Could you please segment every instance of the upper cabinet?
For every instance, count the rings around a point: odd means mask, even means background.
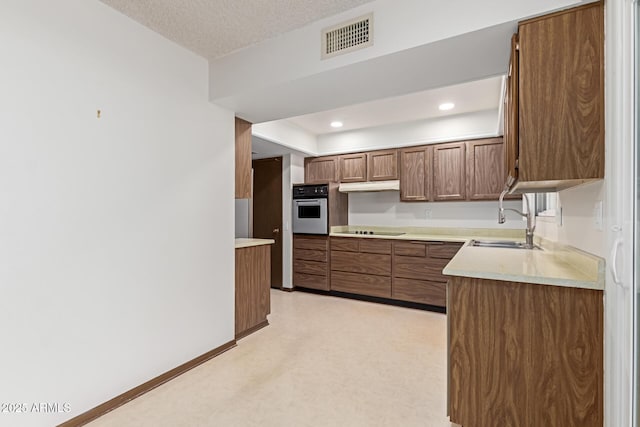
[[[343,155],[339,157],[340,167],[340,182],[361,182],[367,180],[367,155],[364,153],[358,153],[356,154]]]
[[[375,181],[398,180],[398,150],[393,149],[391,150],[387,150],[375,151],[367,153],[368,181]]]
[[[494,200],[498,198],[504,187],[506,176],[506,172],[502,165],[504,157],[504,145],[501,138],[493,138],[466,142],[466,146],[467,192],[468,200]]]
[[[602,1],[521,22],[519,26],[518,39],[518,48],[515,53],[515,75],[510,76],[518,81],[517,91],[511,90],[509,95],[517,104],[517,142],[512,141],[516,128],[511,128],[513,121],[508,121],[508,134],[507,167],[518,181],[515,186],[516,191],[550,191],[559,190],[604,177],[604,13]],[[512,72],[514,65],[514,60],[512,56]]]
[[[433,146],[421,146],[417,147],[406,148],[399,150],[400,160],[400,201],[428,201],[432,200],[432,193],[431,189],[432,183]]]
[[[466,200],[466,180],[465,157],[465,142],[458,143],[438,144],[433,147],[433,191],[434,200],[444,201],[455,200]]]
[[[325,157],[305,158],[305,183],[316,183],[339,182],[339,156],[323,156]]]
[[[251,142],[251,123],[236,117],[235,120],[235,199],[246,199],[251,197]]]

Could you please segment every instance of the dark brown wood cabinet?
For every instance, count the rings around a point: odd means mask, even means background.
[[[384,239],[366,239],[331,237],[331,290],[342,292],[386,298],[391,298],[391,241]]]
[[[367,180],[367,155],[364,153],[343,155],[339,157],[339,168],[340,182],[362,182]]]
[[[518,178],[518,155],[519,149],[518,126],[518,93],[519,71],[518,34],[513,34],[511,41],[511,52],[509,66],[509,70],[506,83],[506,90],[503,109],[504,111],[504,140],[505,168],[507,176],[509,179],[509,185]]]
[[[503,166],[504,162],[504,146],[502,138],[492,138],[488,139],[469,141],[466,144],[467,195],[469,200],[493,200],[497,199],[504,188],[506,180],[506,172]]]
[[[394,149],[390,150],[383,150],[370,152],[366,153],[367,159],[368,181],[375,181],[398,180],[398,150]]]
[[[246,121],[236,117],[235,120],[235,199],[247,199],[251,197],[251,167],[252,163],[251,152],[251,132],[252,124]]]
[[[442,307],[446,307],[446,283],[449,277],[442,275],[442,270],[461,247],[462,243],[413,241],[394,241],[393,246],[393,267],[392,298],[401,300],[426,304]]]
[[[514,188],[522,192],[533,190],[555,191],[604,177],[604,2],[597,2],[521,22],[518,31],[518,50],[516,55],[518,68],[518,95],[517,169],[518,181]],[[510,147],[507,168],[511,170],[515,167]],[[508,134],[509,147],[516,146]],[[514,132],[513,128],[507,128],[508,132]]]
[[[603,292],[595,290],[460,277],[452,277],[448,283],[448,412],[451,421],[464,427],[481,426],[560,426],[603,427]]]
[[[270,312],[271,263],[270,258],[271,252],[270,245],[261,245],[235,249],[235,335],[238,339],[268,324],[267,316]]]
[[[323,156],[325,157],[305,158],[305,164],[304,168],[305,172],[305,183],[318,183],[339,182],[339,156]]]
[[[434,200],[441,201],[466,200],[466,178],[465,155],[465,142],[458,142],[456,143],[438,144],[433,146],[433,196]]]
[[[329,236],[307,235],[293,235],[293,286],[299,287],[315,289],[328,291],[330,289],[329,280]]]
[[[428,201],[432,200],[432,182],[433,146],[419,146],[399,150],[400,164],[400,201]]]

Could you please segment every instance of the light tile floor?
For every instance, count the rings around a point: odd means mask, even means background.
[[[446,316],[442,314],[298,292],[290,293],[272,290],[272,312],[269,326],[239,341],[237,347],[217,357],[100,418],[89,425],[93,427],[164,426],[259,426],[263,427],[304,426],[403,426],[451,427],[446,414]]]

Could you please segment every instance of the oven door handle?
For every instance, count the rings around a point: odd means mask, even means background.
[[[313,199],[315,200],[296,200],[295,203],[298,204],[319,204],[319,200]]]

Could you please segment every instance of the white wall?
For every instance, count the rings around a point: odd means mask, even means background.
[[[319,135],[318,140],[318,149],[319,155],[323,155],[390,148],[478,138],[498,136],[499,116],[497,109],[476,112],[388,125],[349,131]]]
[[[597,227],[595,209],[597,201],[604,201],[604,191],[605,185],[604,181],[598,181],[558,192],[558,207],[562,209],[562,219],[560,223],[559,218],[539,219],[537,223],[536,234],[551,240],[570,245],[601,257],[606,257],[606,251],[604,225]],[[561,215],[558,211],[556,215]]]
[[[292,221],[292,184],[304,182],[304,157],[292,153],[283,156],[283,238],[283,287],[293,288],[292,267],[292,259],[293,247],[291,221]]]
[[[208,63],[95,0],[3,0],[0,18],[0,56],[2,60],[0,88],[0,318],[2,333],[0,402],[69,403],[69,413],[0,415],[0,424],[14,426],[53,425],[68,419],[234,338],[234,268],[233,231],[234,129],[233,114],[208,103]],[[97,119],[97,109],[102,109],[102,119]]]
[[[349,193],[349,225],[388,226],[440,227],[521,229],[527,226],[517,215],[507,214],[507,222],[501,225],[497,223],[498,201],[466,202],[446,202],[400,203],[399,192],[357,193]],[[504,206],[521,210],[521,201],[506,201]]]

